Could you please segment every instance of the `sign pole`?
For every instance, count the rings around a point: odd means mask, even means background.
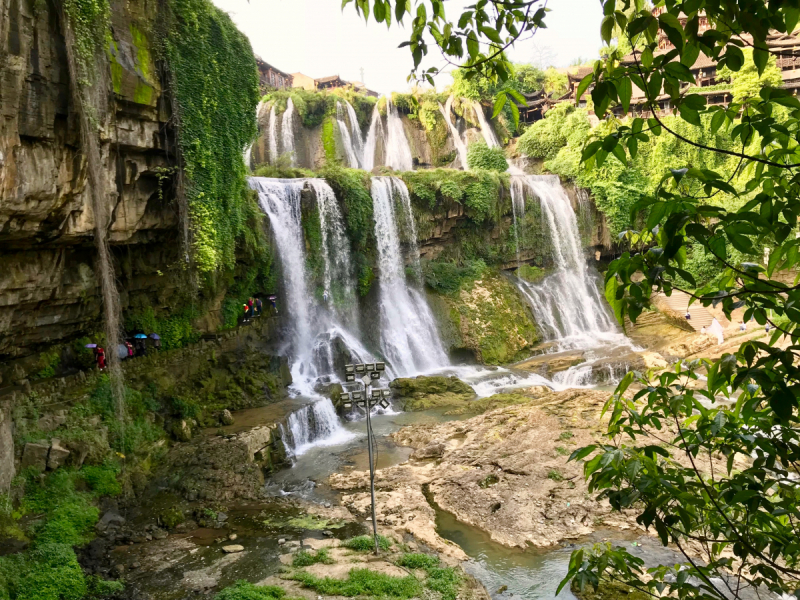
[[[374,481],[373,442],[373,434],[371,424],[371,397],[366,383],[365,382],[366,410],[366,415],[368,439],[368,454],[370,477],[371,511],[374,539],[375,551],[375,555],[379,555],[379,540],[377,530],[375,490]]]

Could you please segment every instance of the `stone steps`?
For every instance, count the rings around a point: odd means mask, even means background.
[[[667,297],[665,295],[664,300],[671,309],[683,316],[688,311],[692,318],[687,323],[696,331],[700,331],[702,327],[707,327],[712,323],[714,316],[704,307],[700,304],[696,302],[689,307],[690,296],[683,292],[677,291],[673,291],[671,296]],[[724,321],[723,327],[727,325],[727,320]]]

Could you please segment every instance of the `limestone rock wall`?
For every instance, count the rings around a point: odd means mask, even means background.
[[[93,240],[94,223],[87,180],[86,161],[80,146],[79,128],[71,91],[60,15],[53,0],[0,0],[0,362],[34,355],[48,345],[99,329],[101,298],[94,274],[95,252]],[[109,120],[101,125],[107,201],[112,205],[113,221],[109,233],[123,308],[139,295],[146,295],[155,304],[167,302],[180,278],[169,275],[184,262],[172,193],[174,135],[169,123],[169,107],[153,57],[151,31],[159,11],[156,0],[113,0],[111,14],[112,41],[108,52],[111,87],[108,91]]]

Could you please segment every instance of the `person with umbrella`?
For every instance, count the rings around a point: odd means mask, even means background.
[[[154,348],[157,350],[161,350],[161,339],[159,335],[155,333],[151,333],[149,336],[153,341]]]
[[[142,333],[137,333],[134,337],[134,343],[136,351],[136,356],[146,356],[147,352],[146,343],[147,336]]]

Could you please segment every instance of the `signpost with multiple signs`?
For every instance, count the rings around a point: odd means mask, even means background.
[[[368,444],[368,455],[370,475],[371,510],[375,550],[375,554],[379,554],[379,542],[377,530],[374,483],[375,473],[375,466],[373,456],[373,434],[371,424],[371,410],[378,406],[387,409],[390,405],[389,398],[391,394],[390,389],[371,389],[380,379],[385,370],[385,363],[381,362],[376,363],[354,364],[345,365],[345,383],[352,383],[359,382],[363,384],[363,390],[342,393],[340,398],[343,408],[349,410],[356,408],[362,410],[366,413],[366,417]]]

